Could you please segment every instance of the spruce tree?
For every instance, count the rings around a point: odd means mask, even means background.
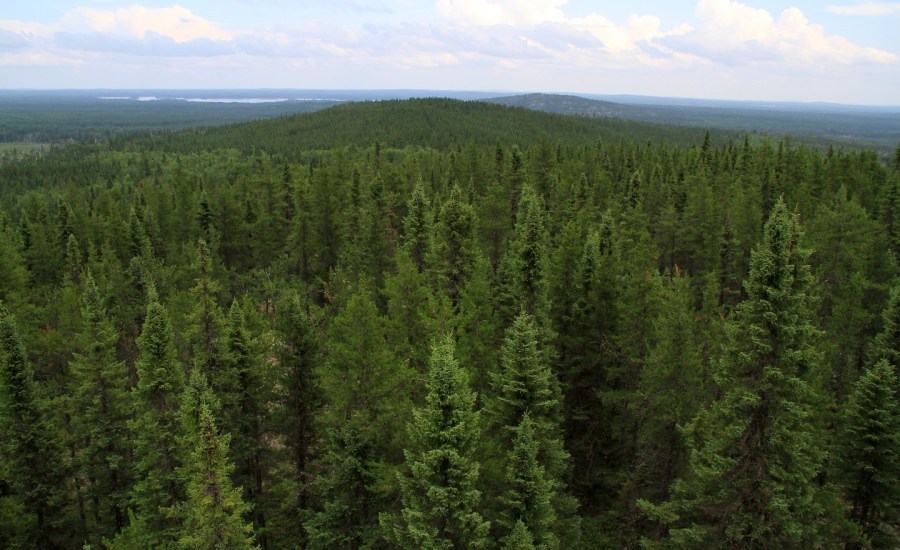
[[[1,472],[6,491],[11,492],[21,504],[20,509],[25,517],[17,518],[25,532],[11,534],[22,547],[53,548],[63,544],[65,532],[65,509],[67,497],[65,484],[66,470],[63,461],[63,449],[49,417],[46,400],[39,385],[34,381],[34,372],[29,364],[12,314],[0,303],[0,400],[0,446],[5,471]]]
[[[110,537],[124,527],[127,519],[128,495],[132,479],[128,465],[131,455],[127,422],[131,412],[127,390],[128,382],[127,371],[123,362],[116,359],[115,348],[118,336],[109,320],[93,277],[89,271],[84,274],[82,328],[77,338],[78,350],[70,366],[73,380],[72,411],[72,425],[79,452],[76,463],[79,471],[80,483],[86,484],[84,496],[91,508],[91,538]]]
[[[475,236],[477,219],[474,208],[466,201],[462,191],[458,186],[454,186],[448,198],[441,206],[435,230],[434,243],[431,257],[428,261],[435,275],[437,287],[444,290],[455,308],[459,300],[459,294],[470,276],[477,256],[477,242]]]
[[[687,475],[675,482],[671,499],[658,507],[641,500],[643,509],[671,527],[665,542],[673,547],[744,548],[783,547],[813,547],[819,542],[825,490],[815,481],[824,460],[823,443],[814,409],[818,397],[810,381],[820,367],[815,344],[818,332],[812,322],[812,279],[798,222],[780,199],[774,206],[765,227],[763,240],[753,251],[750,274],[745,284],[749,298],[739,305],[727,332],[727,340],[715,374],[720,397],[700,412],[684,429],[690,453]]]
[[[468,386],[468,378],[454,357],[454,346],[450,337],[444,337],[433,349],[428,372],[427,393],[424,406],[415,410],[409,424],[410,448],[404,452],[410,477],[400,476],[403,509],[398,519],[384,514],[380,519],[389,540],[401,548],[419,549],[483,548],[487,546],[489,525],[478,510],[480,493],[476,487],[479,465],[471,457],[479,435],[479,413],[474,410],[475,395]]]
[[[858,525],[864,538],[852,545],[858,547],[862,544],[876,548],[895,548],[900,546],[900,412],[895,393],[897,385],[896,367],[883,358],[866,370],[858,382],[843,411],[843,425],[839,440],[840,475],[844,483],[850,518]]]
[[[193,365],[199,367],[208,379],[218,381],[225,360],[224,343],[225,323],[222,311],[218,304],[218,296],[220,286],[213,273],[213,258],[209,247],[203,239],[198,241],[196,259],[194,263],[195,284],[190,291],[193,298],[193,307],[186,319],[188,324],[186,332],[192,354]]]
[[[304,527],[307,533],[309,547],[315,549],[346,548],[358,549],[372,547],[379,537],[378,512],[385,504],[382,495],[370,489],[377,479],[372,467],[375,461],[372,445],[363,439],[354,424],[349,423],[328,431],[326,452],[320,463],[320,475],[315,481],[315,487],[322,500],[321,508],[308,512]]]
[[[248,503],[252,505],[254,529],[258,532],[261,546],[266,547],[265,526],[266,515],[264,506],[265,488],[268,484],[267,476],[271,453],[264,439],[270,416],[271,385],[267,383],[269,373],[256,348],[256,343],[246,325],[243,310],[235,299],[228,313],[225,350],[226,356],[221,374],[212,379],[219,382],[212,385],[222,402],[223,416],[223,430],[231,436],[230,455],[235,465],[233,478],[237,486],[243,487]]]
[[[869,351],[869,359],[873,364],[883,359],[887,360],[896,368],[900,368],[900,284],[891,287],[887,303],[882,313],[882,330],[876,335]],[[896,390],[900,397],[900,385]]]
[[[423,184],[420,179],[416,184],[407,205],[407,214],[404,220],[404,247],[420,273],[426,271],[426,258],[430,248],[431,238],[432,218],[429,201],[425,193]]]
[[[196,445],[192,453],[189,469],[191,473],[186,488],[186,499],[175,508],[182,524],[177,541],[178,547],[186,549],[254,549],[251,524],[244,521],[243,517],[250,508],[241,500],[241,487],[232,487],[229,475],[232,466],[228,460],[228,435],[218,434],[209,406],[201,402],[199,414],[199,431],[196,435]]]
[[[154,543],[163,545],[172,541],[175,534],[176,522],[167,516],[166,509],[176,504],[184,495],[177,471],[179,451],[178,442],[178,413],[185,376],[184,369],[176,355],[173,332],[165,310],[151,293],[142,333],[138,339],[139,355],[137,363],[138,383],[131,393],[136,416],[129,423],[134,445],[136,483],[131,498]]]
[[[552,484],[552,504],[556,520],[551,527],[554,534],[564,546],[576,545],[579,538],[579,522],[576,515],[577,503],[574,498],[564,492],[571,474],[571,459],[563,444],[562,433],[562,396],[558,381],[550,366],[546,351],[541,347],[538,329],[532,316],[523,312],[516,318],[506,334],[501,353],[499,369],[492,378],[492,391],[485,405],[491,428],[498,438],[493,442],[500,447],[492,452],[504,455],[513,451],[516,431],[527,415],[533,427],[538,452],[537,459]],[[536,543],[543,543],[540,534],[533,532]]]
[[[540,448],[536,433],[536,427],[527,412],[519,424],[513,430],[513,440],[512,449],[507,457],[506,476],[507,491],[499,498],[505,509],[499,523],[511,533],[506,538],[506,544],[523,536],[515,530],[524,526],[535,549],[548,549],[559,548],[559,541],[553,530],[556,519],[556,513],[552,502],[558,489],[558,483],[547,477],[545,470],[538,460]]]
[[[280,305],[276,325],[276,335],[279,341],[278,352],[279,364],[277,374],[281,383],[275,397],[281,406],[276,411],[273,418],[276,428],[283,436],[292,467],[294,481],[297,485],[295,506],[299,511],[308,508],[308,486],[309,468],[315,436],[314,422],[316,413],[321,404],[321,394],[315,370],[321,359],[321,345],[314,319],[297,293],[290,293]]]

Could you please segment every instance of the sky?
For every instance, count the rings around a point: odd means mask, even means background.
[[[0,5],[0,89],[126,89],[235,88],[468,90],[649,95],[675,97],[900,105],[900,2],[837,0],[779,2],[767,0],[424,0],[16,0]]]

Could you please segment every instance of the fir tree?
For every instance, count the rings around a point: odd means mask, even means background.
[[[434,346],[428,372],[428,390],[424,407],[414,410],[412,419],[408,425],[411,447],[404,452],[410,477],[400,476],[403,508],[399,518],[382,515],[381,522],[389,539],[402,548],[450,549],[455,548],[482,548],[487,546],[489,525],[478,511],[480,493],[476,488],[479,466],[471,457],[479,434],[479,414],[474,410],[475,394],[469,389],[467,376],[454,357],[454,345],[448,336]]]
[[[688,474],[675,483],[671,499],[659,507],[642,500],[641,507],[671,526],[666,543],[676,547],[713,547],[746,548],[815,546],[820,539],[824,497],[823,490],[814,480],[821,468],[825,453],[813,409],[817,397],[809,381],[820,360],[814,344],[818,332],[812,323],[811,292],[812,279],[797,219],[789,214],[783,202],[778,200],[765,227],[763,240],[754,250],[746,286],[748,299],[738,306],[716,374],[721,397],[702,410],[684,430],[690,451]]]

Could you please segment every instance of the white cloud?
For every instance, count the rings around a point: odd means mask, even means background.
[[[900,13],[900,3],[887,3],[865,2],[864,3],[852,5],[830,5],[826,8],[829,12],[840,15],[859,16],[879,16]]]
[[[519,0],[437,0],[437,8],[440,14],[450,19],[465,23],[480,25],[495,25],[532,26],[540,23],[562,21],[565,17],[561,9],[569,0],[533,0],[524,2]]]
[[[777,20],[766,10],[749,7],[734,0],[699,0],[696,13],[702,24],[693,31],[663,39],[662,42],[674,50],[697,55],[728,65],[738,65],[754,63],[785,63],[804,66],[861,63],[892,64],[900,61],[896,54],[880,49],[857,45],[840,36],[826,34],[823,26],[811,23],[799,9],[792,7],[783,11]]]
[[[139,38],[143,38],[152,33],[169,38],[178,43],[184,43],[200,39],[227,41],[233,39],[234,35],[209,20],[194,14],[187,8],[176,6],[161,8],[150,8],[138,5],[110,10],[81,7],[70,12],[62,19],[62,27],[75,32],[85,31]]]

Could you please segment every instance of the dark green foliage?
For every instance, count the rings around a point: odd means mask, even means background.
[[[702,410],[684,429],[691,455],[687,474],[675,483],[672,497],[659,508],[643,501],[642,508],[671,526],[666,543],[676,547],[799,547],[816,545],[822,535],[824,489],[814,481],[821,470],[824,457],[823,438],[814,414],[817,393],[810,381],[821,361],[815,345],[818,334],[812,323],[811,276],[797,218],[789,214],[783,202],[777,202],[765,227],[763,240],[754,250],[746,286],[749,298],[741,304],[728,328],[728,338],[715,376],[721,397]]]
[[[78,450],[78,477],[76,482],[84,486],[84,498],[89,503],[92,538],[96,544],[102,537],[111,538],[126,525],[129,491],[132,483],[130,434],[127,428],[127,421],[131,413],[130,400],[127,392],[128,382],[127,371],[123,362],[118,360],[115,355],[117,336],[109,319],[94,280],[90,272],[84,274],[82,327],[77,339],[78,349],[70,365],[73,383],[73,394],[71,398],[72,422]]]
[[[137,363],[138,383],[131,392],[136,414],[129,423],[134,447],[136,483],[133,492],[132,501],[141,520],[155,544],[167,544],[176,536],[176,522],[169,519],[166,509],[175,505],[184,494],[176,469],[179,452],[177,437],[178,431],[177,415],[185,379],[184,367],[176,357],[172,330],[166,311],[155,299],[151,297],[138,345],[140,353]]]
[[[488,546],[523,547],[632,548],[640,543],[697,547],[839,547],[896,535],[895,516],[888,495],[892,469],[864,452],[876,438],[889,453],[892,427],[879,424],[891,406],[853,405],[886,401],[881,362],[897,363],[900,294],[897,290],[898,176],[886,155],[871,151],[819,150],[753,135],[739,139],[699,129],[640,127],[607,120],[569,119],[444,99],[350,105],[321,116],[287,118],[229,128],[117,138],[114,142],[78,144],[0,165],[0,296],[17,318],[16,383],[4,383],[0,464],[0,546],[35,547],[38,534],[61,546],[135,548],[178,544],[189,518],[197,533],[214,509],[190,494],[202,470],[224,496],[229,482],[243,501],[214,512],[238,534],[249,521],[260,548],[382,548],[413,523],[424,538],[444,527],[425,487],[438,484],[426,447],[444,448],[421,427],[407,431],[413,409],[428,418],[430,343],[436,334],[453,333],[455,353],[483,420],[464,437],[466,465],[479,464],[477,478],[456,477],[474,497],[459,506],[490,522]],[[203,404],[208,408],[218,442],[206,441],[227,458],[203,462],[197,453]],[[38,531],[37,501],[53,511]],[[808,246],[784,204],[802,216]],[[868,521],[859,513],[870,500],[878,518]]]
[[[476,221],[475,209],[465,199],[462,192],[458,186],[454,186],[448,198],[441,206],[435,230],[432,258],[428,261],[433,270],[438,287],[446,293],[455,308],[459,299],[459,294],[470,276],[477,257],[477,243],[475,239]]]
[[[12,516],[17,509],[23,516],[11,518],[23,531],[0,530],[6,544],[18,547],[52,548],[65,543],[65,509],[67,496],[62,448],[49,417],[48,404],[34,378],[34,371],[29,365],[11,313],[0,303],[0,388],[3,407],[0,428],[2,436],[2,482],[7,518]]]
[[[404,453],[410,477],[400,477],[403,507],[399,517],[382,516],[381,521],[388,539],[403,548],[424,548],[439,549],[487,547],[489,525],[478,510],[480,494],[477,488],[479,465],[472,458],[479,431],[479,415],[474,409],[475,395],[468,386],[468,378],[454,357],[454,346],[450,337],[444,337],[433,349],[428,371],[427,393],[424,406],[413,411],[413,416],[408,425],[410,446]]]
[[[869,368],[860,378],[843,411],[843,428],[839,439],[840,451],[840,474],[843,481],[850,519],[859,526],[864,544],[877,548],[893,548],[900,544],[900,454],[900,410],[896,398],[897,377],[895,367],[886,360],[882,359]]]

